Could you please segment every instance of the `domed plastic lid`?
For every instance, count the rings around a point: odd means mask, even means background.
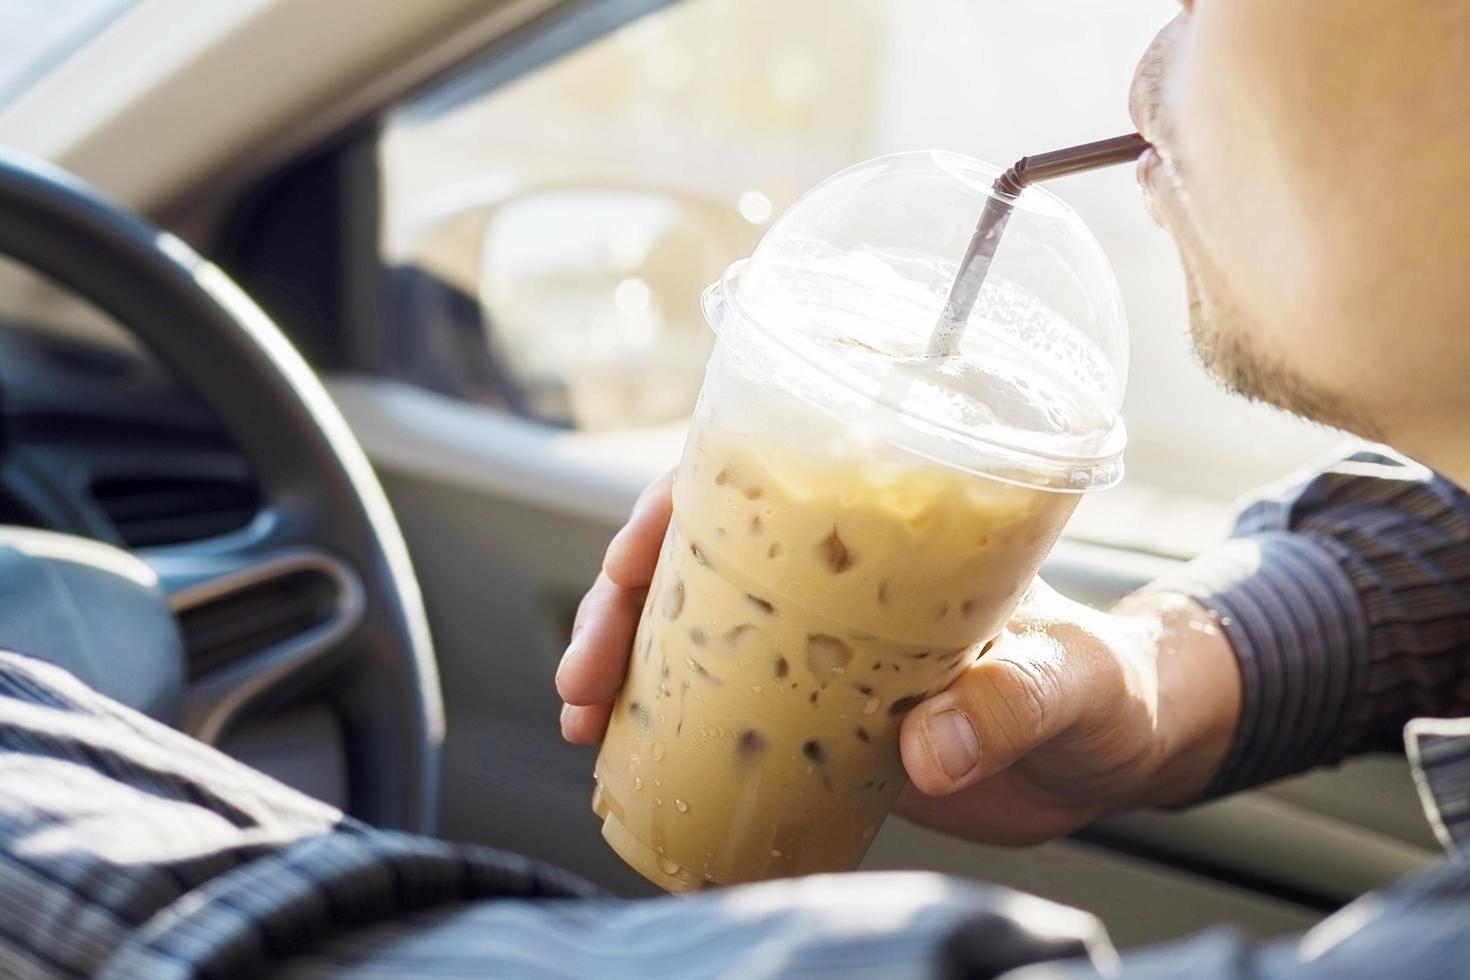
[[[1080,491],[1112,485],[1121,478],[1125,436],[1120,417],[1128,358],[1126,320],[1116,278],[1097,241],[1073,211],[1056,196],[1033,186],[1019,198],[956,355],[930,359],[923,354],[999,169],[962,155],[938,151],[897,154],[862,163],[827,180],[799,200],[768,230],[749,261],[737,262],[705,294],[705,313],[724,344],[757,363],[762,375],[851,424],[941,463],[1012,482],[1058,490]]]

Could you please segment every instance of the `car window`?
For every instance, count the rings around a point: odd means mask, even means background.
[[[1129,131],[1125,94],[1136,59],[1177,4],[1174,0],[1037,0],[1008,4],[940,0],[686,0],[670,5],[502,87],[476,92],[472,72],[394,113],[382,139],[385,256],[399,275],[425,277],[447,293],[437,304],[411,306],[399,329],[420,340],[399,344],[402,374],[442,388],[453,377],[463,393],[546,422],[596,432],[662,424],[688,414],[711,342],[696,297],[729,261],[747,254],[771,219],[814,183],[859,160],[898,150],[940,146],[1004,165],[1023,155]],[[1133,354],[1126,417],[1131,437],[1124,488],[1087,500],[1072,526],[1074,534],[1134,547],[1188,554],[1225,531],[1232,497],[1325,451],[1336,437],[1219,392],[1192,359],[1187,339],[1183,286],[1171,241],[1144,216],[1129,167],[1066,179],[1053,186],[1091,225],[1118,269],[1130,318]],[[427,326],[449,306],[458,311],[454,351],[468,342],[485,363],[468,383],[463,370],[431,372],[423,347],[444,346]]]
[[[102,31],[136,0],[0,0],[0,105],[5,104],[66,58],[79,46]]]

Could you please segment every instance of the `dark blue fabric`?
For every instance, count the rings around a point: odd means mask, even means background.
[[[834,975],[857,978],[943,976],[961,963],[987,977],[1024,962],[1110,952],[1103,930],[1091,916],[1025,896],[927,873],[837,876],[646,902],[612,900],[570,875],[517,855],[369,828],[96,693],[56,666],[0,652],[0,977],[145,980],[274,976],[443,977],[738,977]]]
[[[1107,976],[1127,980],[1464,980],[1470,976],[1470,866],[1458,859],[1447,861],[1384,892],[1371,894],[1348,906],[1303,937],[1261,943],[1227,930],[1212,931],[1182,942],[1124,956],[1121,972],[1105,972],[1079,962],[1016,972],[1006,980],[1077,980]]]

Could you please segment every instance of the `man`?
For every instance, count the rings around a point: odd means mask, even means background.
[[[1207,0],[1191,5],[1161,33],[1139,68],[1133,99],[1135,121],[1157,148],[1139,167],[1150,211],[1176,237],[1189,284],[1192,338],[1204,364],[1232,390],[1401,449],[1446,475],[1442,478],[1385,450],[1368,452],[1245,510],[1236,539],[1104,615],[1036,588],[988,656],[947,691],[913,711],[903,725],[902,753],[914,787],[904,812],[943,829],[993,843],[1027,843],[1056,837],[1111,811],[1138,805],[1180,805],[1394,743],[1410,718],[1470,714],[1470,503],[1456,484],[1469,485],[1470,339],[1470,58],[1470,5],[1438,1],[1389,10],[1369,2],[1284,4],[1261,0]],[[629,631],[669,513],[668,480],[652,486],[608,551],[603,574],[585,599],[578,634],[558,677],[565,735],[575,743],[596,740],[620,680]],[[1448,846],[1470,800],[1442,800],[1433,817]],[[1414,737],[1457,726],[1420,724]]]
[[[1399,745],[1404,725],[1431,821],[1448,849],[1470,841],[1470,603],[1470,448],[1470,276],[1470,5],[1444,0],[1410,4],[1197,0],[1162,32],[1140,66],[1132,99],[1136,123],[1157,149],[1139,167],[1150,211],[1176,239],[1189,284],[1192,340],[1207,368],[1238,393],[1393,446],[1443,473],[1443,478],[1384,449],[1366,452],[1245,510],[1234,540],[1104,615],[1035,588],[991,652],[952,687],[911,712],[902,728],[902,755],[914,786],[900,812],[940,829],[995,844],[1049,840],[1123,807],[1185,804],[1342,759],[1346,754]],[[576,743],[597,740],[619,682],[642,587],[647,585],[670,506],[668,480],[652,486],[611,546],[558,677],[565,736]],[[1434,879],[1457,923],[1458,949],[1470,951],[1470,867],[1452,863]],[[1415,959],[1413,925],[1402,921],[1375,940],[1368,924],[1354,947],[1377,965]],[[1241,950],[1241,976],[1257,954]]]
[[[1389,5],[1373,0],[1196,0],[1162,33],[1140,69],[1134,104],[1140,127],[1159,149],[1141,168],[1150,206],[1177,239],[1190,284],[1192,332],[1204,362],[1235,390],[1395,446],[1445,475],[1376,449],[1245,511],[1238,538],[1106,615],[1073,604],[1037,585],[993,650],[951,688],[912,711],[902,727],[903,756],[915,789],[902,803],[909,817],[979,840],[1020,843],[1059,835],[1124,806],[1178,806],[1396,741],[1403,724],[1435,829],[1451,850],[1470,839],[1470,503],[1456,484],[1470,484],[1469,391],[1463,381],[1470,351],[1470,4],[1448,0]],[[1091,917],[1006,893],[931,876],[829,876],[643,903],[600,898],[578,881],[513,856],[367,829],[97,695],[54,668],[5,653],[0,669],[0,976],[449,976],[988,976],[1031,962],[1018,976],[1350,978],[1466,976],[1470,965],[1470,866],[1460,857],[1353,906],[1301,940],[1256,944],[1226,933],[1116,959]],[[592,743],[603,730],[669,509],[667,480],[650,489],[611,546],[558,676],[566,737]]]

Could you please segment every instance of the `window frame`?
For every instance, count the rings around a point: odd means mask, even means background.
[[[319,370],[390,374],[390,331],[385,328],[383,307],[388,269],[380,260],[382,180],[375,155],[381,132],[397,118],[425,120],[503,87],[680,0],[566,0],[405,92],[367,118],[323,140],[235,190],[205,247],[256,299]],[[310,261],[282,263],[282,255],[306,256]]]

